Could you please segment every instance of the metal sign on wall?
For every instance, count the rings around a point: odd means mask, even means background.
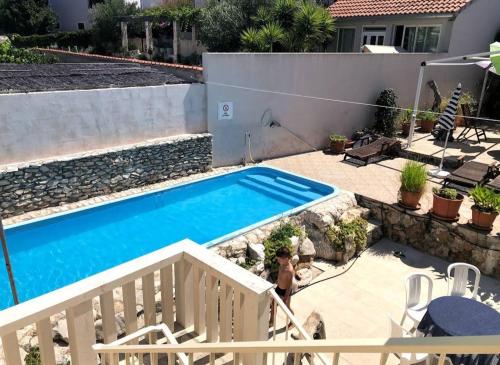
[[[233,102],[219,102],[218,105],[218,120],[232,120],[233,118]]]

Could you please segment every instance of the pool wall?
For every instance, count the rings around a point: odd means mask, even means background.
[[[167,138],[113,149],[100,150],[85,154],[68,156],[54,160],[45,160],[16,166],[12,165],[4,166],[0,173],[0,196],[2,217],[6,218],[32,211],[78,201],[125,190],[139,187],[210,170],[212,166],[212,136],[208,134],[195,134]]]

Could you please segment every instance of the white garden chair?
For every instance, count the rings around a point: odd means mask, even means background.
[[[406,307],[401,323],[402,326],[406,318],[407,317],[413,321],[412,329],[416,329],[426,312],[428,305],[432,299],[433,283],[431,277],[423,273],[413,273],[407,276],[405,283],[406,295]],[[421,301],[422,293],[422,284],[426,282],[427,284],[427,294],[423,301]]]
[[[466,291],[468,285],[468,281],[469,271],[473,271],[475,273],[474,286],[472,292],[471,298],[476,299],[481,274],[478,268],[472,265],[465,263],[455,263],[448,266],[447,272],[448,280],[448,294],[451,296],[461,296],[465,297]],[[451,282],[453,283],[450,289]]]
[[[429,355],[424,353],[393,353],[400,361],[400,365],[407,365],[416,364],[425,361],[427,365],[429,360]],[[389,318],[390,322],[390,337],[393,338],[414,337],[414,336],[391,318]],[[380,362],[385,363],[385,359]]]

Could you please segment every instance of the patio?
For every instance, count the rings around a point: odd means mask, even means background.
[[[325,322],[327,339],[340,338],[370,338],[388,336],[390,315],[398,322],[402,317],[405,301],[404,277],[412,272],[424,272],[433,278],[433,298],[447,295],[446,269],[449,263],[406,246],[400,245],[389,240],[383,239],[363,253],[355,263],[350,262],[344,266],[334,266],[329,263],[315,262],[316,266],[325,271],[315,279],[315,282],[340,274],[353,265],[345,274],[307,287],[292,297],[292,307],[298,319],[303,322],[314,309],[321,314]],[[477,299],[500,311],[500,281],[482,275]],[[377,364],[381,356],[377,354],[342,354],[340,364]],[[406,257],[400,259],[391,255],[394,250],[403,251]],[[387,364],[398,364],[396,356],[390,356]]]

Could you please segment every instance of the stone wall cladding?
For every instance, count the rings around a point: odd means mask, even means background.
[[[10,165],[4,167],[0,172],[0,209],[4,218],[48,207],[108,194],[210,170],[212,166],[212,136],[208,134],[178,136],[114,149],[101,150],[79,155],[74,155],[47,161],[40,161],[16,166]]]
[[[381,222],[384,236],[397,242],[409,245],[417,249],[453,262],[465,262],[477,266],[482,273],[500,279],[500,237],[486,234],[456,223],[447,223],[433,218],[429,216],[406,210],[396,205],[384,203],[359,195],[355,195],[359,205],[370,209],[372,214]]]

